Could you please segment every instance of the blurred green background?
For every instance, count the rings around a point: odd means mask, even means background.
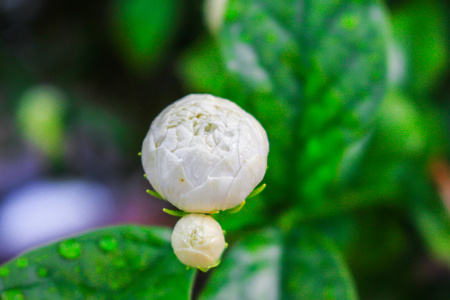
[[[84,230],[109,224],[126,223],[173,225],[176,219],[163,214],[162,209],[169,204],[145,194],[149,184],[144,178],[138,153],[151,121],[168,104],[190,93],[209,93],[229,98],[256,115],[275,142],[270,154],[266,195],[261,202],[249,202],[237,219],[223,217],[222,225],[230,234],[231,243],[240,231],[251,230],[269,221],[285,231],[300,222],[310,223],[330,237],[339,245],[355,277],[361,299],[450,299],[450,175],[448,141],[450,129],[449,4],[444,0],[387,1],[388,34],[387,65],[387,87],[374,121],[376,125],[368,136],[356,130],[353,147],[346,148],[344,157],[329,156],[344,139],[333,129],[317,138],[303,138],[313,132],[324,133],[318,124],[354,126],[353,115],[341,122],[324,120],[323,107],[311,105],[300,122],[301,130],[290,132],[279,120],[275,104],[255,105],[243,96],[245,88],[224,67],[226,37],[217,40],[206,30],[202,1],[182,0],[122,0],[100,1],[0,0],[0,263],[27,249]],[[287,180],[282,160],[298,148],[305,161],[300,170],[302,184]],[[327,183],[332,176],[338,183],[332,193],[333,203],[321,201],[329,196]],[[284,143],[283,137],[299,133],[304,144]],[[357,20],[348,19],[345,24],[349,27]],[[335,164],[339,164],[339,175],[335,174]],[[255,92],[252,96],[270,97]],[[288,98],[291,91],[283,89]],[[262,83],[248,80],[256,86]]]

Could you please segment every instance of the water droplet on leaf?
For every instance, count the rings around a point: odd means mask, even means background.
[[[46,268],[42,267],[38,269],[38,276],[41,277],[46,277],[48,274],[48,270]]]
[[[81,254],[81,244],[78,242],[74,240],[68,240],[63,242],[59,245],[58,250],[60,254],[63,258],[70,259],[74,259],[78,258]]]
[[[105,252],[110,252],[115,251],[118,247],[118,240],[113,237],[106,237],[102,239],[99,244],[100,248]]]
[[[21,300],[25,299],[22,293],[19,289],[10,289],[0,294],[0,298],[3,300]]]
[[[18,258],[16,262],[17,267],[21,269],[26,268],[29,264],[29,263],[28,259],[21,257],[22,258]]]
[[[5,267],[0,267],[0,277],[4,277],[8,276],[10,271],[9,268]]]

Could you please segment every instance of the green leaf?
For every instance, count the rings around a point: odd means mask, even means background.
[[[291,299],[357,299],[356,294],[351,277],[336,248],[326,239],[307,229],[296,229],[284,238],[280,231],[273,229],[260,230],[243,237],[232,247],[228,251],[222,263],[213,273],[200,298],[201,299]]]
[[[215,42],[210,39],[202,39],[184,53],[179,63],[179,69],[181,74],[181,78],[188,90],[197,93],[207,93],[219,96],[223,96],[227,78],[227,74],[220,55],[220,50]]]
[[[213,216],[221,225],[226,231],[231,233],[236,231],[240,232],[245,229],[263,226],[263,225],[267,223],[273,213],[267,210],[264,200],[262,197],[265,196],[266,191],[258,195],[251,199],[245,201],[245,205],[241,207],[238,214],[227,213],[229,212],[220,213]]]
[[[171,247],[170,238],[171,234],[169,228],[162,228],[126,225],[103,229],[65,240],[49,246],[29,252],[0,267],[0,291],[1,299],[152,299],[190,299],[195,271],[186,271],[185,267],[176,258]]]
[[[389,152],[390,154],[398,156],[399,159],[420,159],[424,162],[424,157],[435,156],[439,156],[445,153],[446,146],[443,117],[439,115],[431,105],[425,101],[416,101],[398,90],[391,90],[384,101],[380,108],[377,120],[377,124],[379,131],[384,143],[383,148],[379,151]]]
[[[382,208],[361,210],[328,218],[314,222],[315,227],[335,242],[339,247],[352,270],[358,274],[383,274],[388,271],[392,274],[392,268],[400,260],[408,257],[408,253],[413,247],[408,241],[407,229],[405,227],[406,219],[404,215],[397,210],[384,207]]]
[[[449,62],[449,35],[447,25],[448,11],[441,1],[432,0],[428,1],[404,1],[404,6],[394,12],[392,18],[394,39],[398,40],[397,50],[393,49],[390,51],[397,51],[397,54],[394,53],[393,62],[400,68],[399,62],[406,65],[399,75],[404,77],[400,84],[404,83],[405,87],[414,93],[418,94],[429,93],[436,85],[445,72]]]
[[[179,0],[155,0],[151,1],[143,0],[115,0],[112,6],[111,17],[111,21],[112,37],[116,45],[117,50],[126,64],[130,69],[139,73],[145,73],[149,71],[151,66],[157,63],[164,51],[170,44],[173,38],[179,23]]]
[[[371,140],[363,154],[350,159],[346,168],[351,170],[350,174],[355,176],[346,177],[351,179],[342,189],[336,200],[338,207],[348,207],[357,205],[361,207],[380,204],[394,206],[410,202],[404,196],[405,190],[402,186],[409,177],[411,168],[427,168],[429,163],[445,154],[447,143],[444,133],[444,124],[443,119],[428,103],[414,101],[404,93],[392,89],[383,102],[377,115],[376,126]]]
[[[228,72],[239,78],[246,88],[245,97],[234,99],[232,92],[229,97],[254,114],[267,130],[271,146],[266,179],[271,189],[268,193],[274,204],[283,201],[274,191],[283,191],[286,199],[303,199],[300,205],[303,212],[318,210],[334,202],[324,203],[332,194],[341,161],[348,150],[365,137],[370,130],[378,103],[384,96],[386,85],[386,63],[387,23],[384,10],[379,1],[326,1],[292,0],[280,1],[258,0],[229,0],[225,20],[218,39]]]
[[[410,180],[407,184],[407,188],[409,192],[410,202],[410,214],[418,231],[421,235],[427,247],[434,257],[450,265],[450,209],[444,205],[444,199],[439,196],[435,187],[427,179],[424,175],[417,172],[411,172]]]
[[[65,115],[67,111],[67,101],[63,92],[55,86],[49,85],[40,85],[28,89],[22,96],[18,106],[16,119],[18,123],[19,130],[27,141],[32,144],[43,153],[55,161],[59,161],[63,154],[63,149],[65,125]]]
[[[283,257],[282,288],[282,299],[357,299],[357,293],[351,276],[336,246],[329,240],[308,228],[299,228],[292,231],[287,240]]]

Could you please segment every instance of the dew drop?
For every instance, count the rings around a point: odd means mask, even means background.
[[[10,271],[8,267],[0,267],[0,277],[4,277],[8,276]]]
[[[44,268],[45,267],[40,267],[38,270],[38,276],[40,277],[44,277],[48,276],[48,269]]]
[[[21,269],[26,268],[29,264],[29,263],[28,259],[27,259],[23,257],[19,258],[18,258],[16,262],[17,267]]]
[[[118,247],[118,240],[113,237],[109,236],[107,237],[103,237],[105,238],[101,239],[99,245],[100,247],[103,251],[108,253],[109,252],[115,251]]]
[[[18,289],[10,289],[0,294],[0,299],[5,300],[23,300],[25,299],[22,292]]]
[[[58,248],[59,253],[63,258],[70,259],[74,259],[78,258],[81,254],[81,244],[78,242],[74,240],[68,240],[61,243]]]

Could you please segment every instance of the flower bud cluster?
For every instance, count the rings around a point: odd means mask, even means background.
[[[205,94],[191,94],[175,102],[162,111],[154,120],[143,143],[142,154],[142,163],[148,179],[159,195],[184,212],[194,213],[181,218],[175,227],[172,237],[172,245],[179,260],[188,266],[207,269],[217,264],[226,245],[221,227],[211,216],[205,215],[222,210],[226,210],[240,205],[263,178],[266,170],[269,147],[267,135],[260,123],[251,115],[229,100]]]

